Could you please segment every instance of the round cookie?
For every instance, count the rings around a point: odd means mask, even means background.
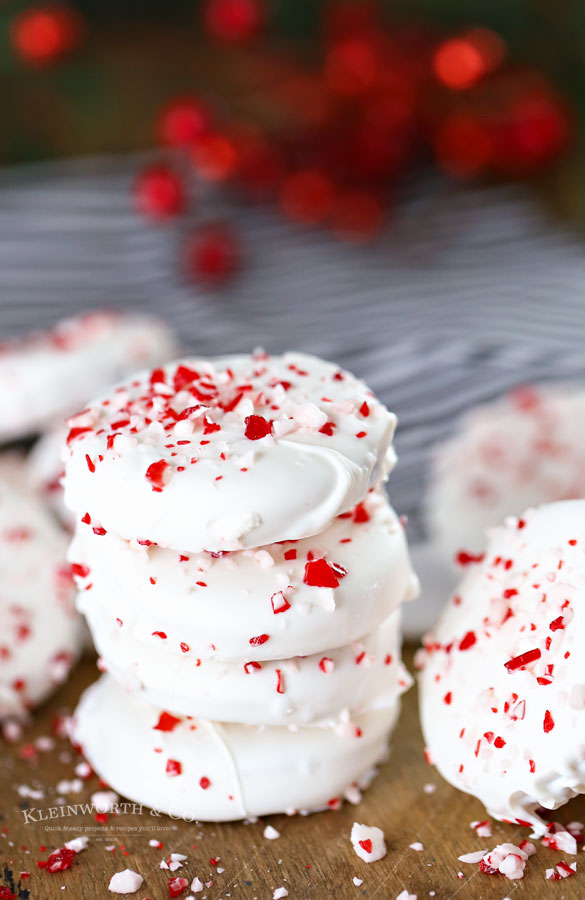
[[[553,810],[585,789],[585,666],[582,648],[585,623],[583,592],[585,581],[585,501],[565,501],[534,509],[492,531],[483,560],[471,564],[431,635],[425,640],[420,681],[421,719],[430,757],[444,777],[455,786],[478,797],[495,818],[529,825],[542,833],[547,825],[537,814],[538,806]]]
[[[138,375],[70,420],[65,486],[65,503],[80,516],[86,516],[94,525],[128,539],[145,539],[184,553],[243,549],[321,533],[337,515],[351,510],[372,486],[384,480],[395,460],[391,444],[396,420],[359,380],[330,363],[298,353],[288,353],[278,358],[261,354],[213,359],[188,359]]]
[[[34,494],[14,477],[9,484],[0,480],[0,718],[25,715],[26,711],[43,701],[56,686],[65,680],[81,649],[81,622],[74,609],[74,588],[69,569],[65,561],[67,539]],[[0,462],[0,472],[5,471]]]
[[[191,660],[211,658],[241,662],[308,655],[356,641],[382,623],[403,601],[414,596],[418,584],[411,568],[403,527],[382,492],[372,492],[349,515],[336,518],[326,531],[315,537],[216,556],[206,553],[192,555],[126,541],[80,521],[69,555],[80,591],[79,608],[103,634],[102,651],[107,658],[109,645],[115,640],[131,660],[137,651],[158,666],[164,658],[173,668],[184,655]]]
[[[68,432],[67,427],[59,426],[48,431],[39,438],[33,446],[27,458],[29,482],[47,503],[57,518],[66,529],[72,530],[75,523],[74,515],[64,504],[62,481],[64,467],[61,459],[62,449],[65,444]]]
[[[0,345],[0,441],[4,442],[25,437],[41,430],[70,414],[107,385],[118,380],[133,369],[167,359],[176,352],[174,341],[165,325],[158,320],[143,315],[98,311],[59,323],[52,330]]]
[[[585,414],[585,391],[570,385],[556,386],[530,386],[521,388],[494,402],[474,409],[464,416],[454,437],[437,448],[432,462],[426,506],[426,517],[430,535],[440,554],[451,561],[460,550],[481,551],[485,544],[485,528],[501,523],[507,515],[517,515],[530,506],[555,501],[585,496],[585,445],[582,439],[582,421]]]
[[[366,713],[336,728],[312,726],[293,728],[222,724],[204,719],[168,719],[169,714],[127,693],[109,676],[104,676],[84,693],[75,714],[74,736],[93,768],[115,790],[132,800],[181,819],[205,821],[225,821],[285,812],[320,810],[342,797],[347,788],[371,777],[371,769],[386,754],[388,735],[397,717],[398,706]]]
[[[374,632],[346,646],[313,655],[281,660],[226,662],[213,659],[195,659],[189,654],[154,653],[147,643],[119,639],[122,632],[115,624],[106,626],[102,617],[94,614],[94,608],[90,602],[86,610],[87,619],[104,668],[127,690],[143,695],[145,701],[178,714],[253,725],[286,725],[341,720],[349,711],[358,713],[395,704],[397,699],[413,682],[400,660],[400,610],[396,612]]]

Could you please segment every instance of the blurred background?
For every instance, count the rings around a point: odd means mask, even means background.
[[[399,465],[390,485],[394,504],[410,518],[414,538],[421,534],[420,514],[429,449],[452,431],[462,411],[526,382],[583,378],[585,256],[580,228],[585,219],[583,145],[585,106],[585,5],[564,3],[442,0],[319,2],[315,0],[202,0],[41,3],[5,0],[0,6],[0,86],[3,98],[0,149],[0,333],[3,339],[91,308],[109,306],[150,311],[165,318],[189,350],[213,353],[264,346],[275,353],[290,346],[335,359],[365,378],[399,416]]]

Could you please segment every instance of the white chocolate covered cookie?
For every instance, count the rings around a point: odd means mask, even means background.
[[[549,502],[585,496],[585,447],[583,422],[585,415],[585,391],[572,385],[557,386],[530,386],[521,388],[490,404],[471,410],[462,420],[456,434],[436,450],[431,470],[427,503],[427,521],[433,544],[447,561],[451,561],[460,550],[480,552],[485,544],[487,528],[502,522],[507,515],[520,515],[525,508]]]
[[[534,509],[492,531],[483,559],[472,563],[425,645],[420,679],[421,719],[430,757],[444,777],[455,786],[478,797],[495,818],[530,825],[542,833],[547,826],[537,814],[538,807],[554,810],[576,794],[585,793],[585,665],[583,651],[585,628],[585,501],[565,501]]]
[[[165,813],[190,820],[219,821],[295,811],[317,811],[337,802],[352,784],[370,780],[372,767],[385,756],[389,734],[398,713],[398,705],[366,713],[338,726],[264,727],[236,724],[222,724],[204,719],[186,719],[141,701],[136,695],[128,694],[109,676],[104,676],[85,692],[76,712],[75,740],[80,744],[90,764],[112,788],[128,798]]]
[[[66,458],[65,501],[79,517],[85,516],[92,525],[126,538],[147,540],[183,553],[242,549],[319,534],[336,518],[359,504],[369,488],[383,481],[394,462],[391,444],[396,420],[359,380],[330,363],[298,353],[288,353],[278,358],[262,354],[211,359],[189,359],[139,374],[71,419]]]
[[[67,539],[35,495],[14,476],[9,483],[0,480],[0,717],[21,716],[45,699],[56,686],[65,680],[81,649],[81,622],[74,608],[74,586],[65,560]],[[19,474],[14,461],[11,465],[14,473]],[[7,469],[0,464],[0,471],[6,473]]]
[[[100,631],[102,641],[101,651],[107,658],[114,641],[130,663],[136,654],[150,659],[152,668],[164,660],[166,665],[177,666],[181,657],[237,661],[276,659],[316,653],[347,644],[376,629],[401,603],[415,595],[418,583],[411,569],[403,527],[382,493],[374,491],[348,515],[336,518],[326,531],[315,537],[215,556],[209,553],[189,554],[123,540],[81,521],[68,555],[80,589],[79,608]]]
[[[148,702],[180,714],[246,724],[284,725],[340,721],[349,711],[358,713],[395,704],[397,699],[413,682],[400,660],[400,610],[396,612],[372,633],[345,646],[306,656],[277,660],[255,661],[252,647],[249,657],[237,662],[195,658],[188,652],[167,653],[146,643],[121,638],[122,630],[115,624],[107,627],[90,602],[84,611],[104,667],[127,690],[143,694]]]
[[[53,329],[0,345],[0,442],[24,437],[39,431],[70,414],[107,385],[118,380],[134,369],[168,359],[176,350],[174,341],[163,323],[153,318],[141,315],[98,311],[59,323]]]

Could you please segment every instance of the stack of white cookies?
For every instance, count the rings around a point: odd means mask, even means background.
[[[392,444],[395,419],[359,380],[331,364],[296,352],[277,357],[257,355],[185,360],[138,375],[72,418],[66,453],[65,501],[77,520],[70,558],[79,589],[79,608],[85,614],[107,673],[85,693],[76,713],[76,737],[93,767],[114,789],[133,800],[187,819],[227,820],[278,812],[315,810],[337,805],[347,792],[354,798],[384,754],[409,677],[400,663],[400,604],[417,593],[402,526],[379,488],[395,462]]]

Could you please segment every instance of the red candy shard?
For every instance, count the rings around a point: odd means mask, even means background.
[[[188,880],[183,877],[175,877],[169,880],[168,883],[169,894],[170,898],[174,898],[178,897],[188,888],[189,884]]]
[[[249,641],[250,645],[255,646],[259,646],[263,644],[270,639],[268,634],[263,634],[250,638]]]
[[[329,436],[333,436],[336,429],[335,423],[331,421],[326,421],[324,425],[319,428],[319,433]]]
[[[91,458],[88,454],[85,454],[85,459],[90,473],[95,473],[95,465]]]
[[[284,552],[284,559],[287,560],[295,560],[297,557],[297,550],[295,549],[291,549]]]
[[[277,681],[277,685],[276,689],[277,693],[281,694],[285,694],[284,681],[284,677],[281,669],[276,669]]]
[[[558,630],[563,630],[565,627],[564,619],[563,616],[559,616],[550,623],[549,629],[554,632]]]
[[[92,429],[89,427],[75,427],[71,428],[68,434],[66,442],[68,445],[80,435],[87,432]]]
[[[245,418],[245,423],[246,427],[244,433],[246,438],[250,440],[258,440],[270,434],[272,430],[272,422],[261,416],[255,415],[251,415]]]
[[[476,642],[476,634],[472,631],[468,631],[461,641],[459,645],[459,651],[465,651],[471,648]]]
[[[260,663],[256,661],[251,661],[244,664],[244,667],[246,674],[250,674],[253,671],[261,670],[262,667]]]
[[[166,765],[166,774],[170,777],[174,777],[178,776],[182,774],[182,765],[180,761],[168,758]]]
[[[463,550],[456,554],[456,562],[459,566],[464,567],[471,564],[478,564],[484,560],[484,554],[473,554]]]
[[[306,562],[303,582],[309,586],[335,588],[339,586],[339,581],[333,569],[324,558],[313,560]]]
[[[90,569],[88,566],[75,563],[71,563],[71,571],[72,575],[83,578],[87,577],[90,573]]]
[[[291,608],[290,604],[282,591],[280,591],[273,594],[271,598],[271,602],[273,613],[277,614],[285,612]]]
[[[355,523],[364,523],[370,520],[370,516],[365,507],[364,503],[362,502],[357,504],[353,511],[352,518]]]
[[[543,728],[545,733],[548,733],[553,730],[555,724],[552,716],[549,710],[546,710],[543,722]]]
[[[365,417],[368,417],[370,412],[368,404],[364,401],[360,407],[359,410],[360,414]]]
[[[537,660],[541,657],[541,649],[535,648],[509,660],[504,664],[509,673],[510,672],[520,669]]]
[[[0,900],[16,900],[16,895],[11,891],[9,887],[4,886],[0,885]]]
[[[167,634],[165,632],[161,631],[154,631],[151,636],[156,636],[164,640],[168,639],[167,638]]]
[[[211,782],[209,778],[206,776],[202,776],[199,782],[200,787],[204,790],[206,790],[211,786]]]
[[[371,839],[365,839],[358,841],[359,845],[365,852],[369,854],[372,853],[372,843]]]
[[[150,482],[153,486],[153,490],[161,491],[163,487],[167,484],[170,476],[170,464],[163,459],[151,464],[147,469],[145,475],[146,480]]]
[[[39,861],[37,864],[39,868],[43,868],[52,873],[60,872],[70,868],[76,855],[76,851],[69,848],[63,847],[52,852],[46,861]]]
[[[163,710],[160,715],[158,722],[153,728],[153,730],[158,730],[164,732],[171,732],[180,724],[182,720]]]

